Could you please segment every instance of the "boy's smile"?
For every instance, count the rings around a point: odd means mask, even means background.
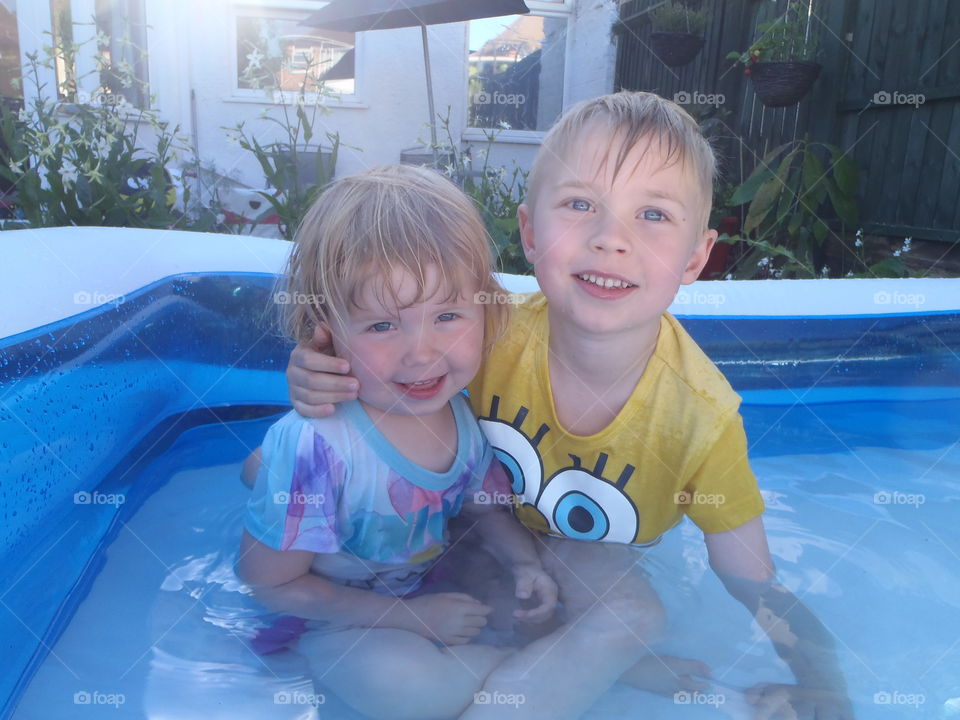
[[[526,256],[533,263],[539,284],[550,304],[552,319],[572,323],[588,333],[615,333],[642,328],[655,334],[661,314],[672,302],[680,285],[694,282],[708,256],[717,234],[701,227],[705,202],[693,172],[678,163],[666,165],[656,139],[641,139],[628,154],[618,173],[614,170],[615,143],[604,132],[587,127],[575,156],[550,159],[546,177],[529,204],[520,207],[521,236]]]

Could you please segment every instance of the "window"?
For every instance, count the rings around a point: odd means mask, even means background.
[[[471,21],[469,25],[468,86],[468,127],[490,129],[498,128],[526,131],[546,131],[559,116],[563,108],[565,50],[567,37],[567,16],[534,15],[530,14]]]
[[[107,102],[119,99],[138,107],[148,107],[150,99],[145,14],[145,0],[96,0],[79,3],[74,0],[50,0],[55,69],[59,99],[69,102]],[[94,11],[89,20],[80,15],[79,6]],[[83,72],[77,67],[90,67],[90,72]]]
[[[23,95],[19,80],[21,76],[19,35],[18,30],[16,8],[16,0],[0,0],[0,98],[7,99],[21,99]]]
[[[300,24],[301,17],[238,16],[236,20],[236,48],[237,86],[238,90],[278,90],[282,92],[318,92],[321,87],[340,95],[353,95],[355,91],[355,33],[341,32],[311,28]]]

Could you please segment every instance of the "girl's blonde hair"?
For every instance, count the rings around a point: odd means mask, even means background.
[[[471,200],[449,180],[433,170],[405,165],[384,165],[337,180],[327,187],[313,204],[300,225],[286,271],[287,291],[282,301],[284,331],[297,342],[309,340],[318,324],[343,325],[351,307],[355,307],[361,287],[370,281],[383,304],[401,307],[390,279],[396,269],[407,271],[417,282],[417,295],[410,305],[422,302],[438,292],[447,292],[446,300],[460,295],[466,286],[475,288],[476,296],[468,299],[486,304],[485,353],[505,330],[509,305],[497,301],[505,296],[492,275],[494,261],[486,229]],[[440,281],[427,286],[426,266],[437,267]]]

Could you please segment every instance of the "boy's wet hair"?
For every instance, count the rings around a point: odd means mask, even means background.
[[[552,159],[562,162],[575,152],[584,131],[599,129],[606,132],[610,145],[605,160],[614,162],[614,176],[620,173],[629,154],[638,143],[656,142],[668,165],[679,163],[692,168],[703,198],[702,229],[706,229],[712,200],[712,193],[716,172],[716,160],[713,149],[703,136],[696,121],[680,106],[653,93],[625,91],[582,101],[568,110],[547,134],[535,159],[528,180],[527,203],[533,206],[545,171],[543,166]]]
[[[297,232],[286,273],[287,295],[280,294],[283,327],[287,335],[298,342],[309,340],[318,324],[345,326],[350,309],[357,307],[362,288],[369,282],[383,306],[402,308],[430,299],[439,292],[438,301],[448,301],[465,292],[494,296],[503,291],[492,276],[494,262],[487,231],[471,200],[449,180],[433,170],[405,165],[384,165],[337,180],[324,189],[305,216]],[[507,321],[508,305],[502,303],[485,306],[486,329],[484,347],[487,351],[503,331]],[[390,278],[395,270],[404,270],[417,281],[417,294],[411,303],[401,306]],[[429,283],[425,267],[436,265],[438,281]]]

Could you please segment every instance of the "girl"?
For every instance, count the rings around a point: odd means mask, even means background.
[[[557,586],[542,568],[530,533],[503,507],[488,500],[509,497],[510,486],[460,392],[477,372],[482,356],[504,326],[506,306],[480,303],[499,289],[491,275],[492,263],[484,227],[471,203],[452,183],[431,170],[389,165],[339,180],[321,195],[304,220],[287,270],[286,330],[297,341],[310,338],[318,325],[330,331],[336,354],[348,360],[360,382],[359,399],[339,404],[331,417],[310,420],[291,411],[266,433],[255,487],[247,508],[238,571],[260,601],[271,609],[305,618],[308,631],[298,641],[318,684],[332,689],[350,706],[372,717],[454,718],[467,708],[504,651],[468,642],[479,633],[492,609],[464,592],[426,592],[430,569],[448,547],[447,520],[463,511],[490,550],[513,574],[518,599],[538,598],[533,609],[514,611],[516,617],[534,622],[548,618],[557,602]]]

